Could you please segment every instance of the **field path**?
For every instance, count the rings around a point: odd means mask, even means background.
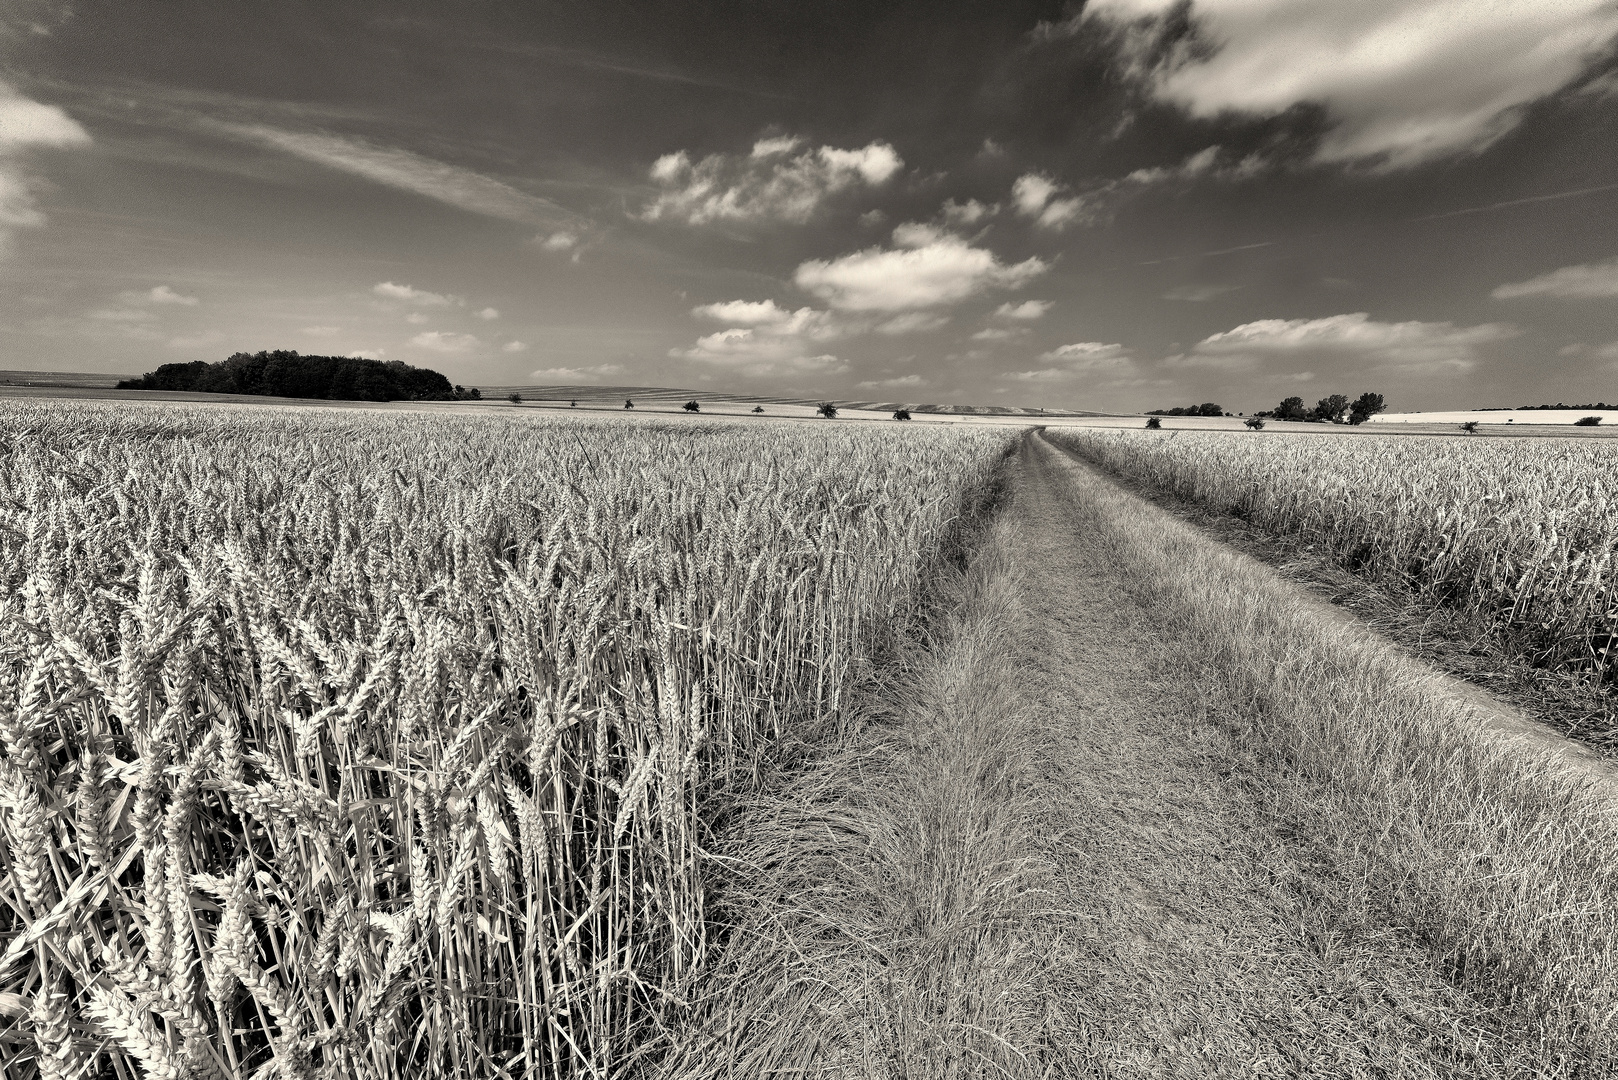
[[[1031,698],[1044,711],[1051,749],[1041,781],[1046,809],[1038,838],[1052,869],[1046,993],[1061,1007],[1066,1069],[1103,1076],[1223,1076],[1484,1075],[1508,1063],[1481,1009],[1437,975],[1419,945],[1370,922],[1328,866],[1313,865],[1255,790],[1262,782],[1219,722],[1203,714],[1200,689],[1176,677],[1164,643],[1175,635],[1154,623],[1122,586],[1101,545],[1086,541],[1087,513],[1073,473],[1091,469],[1034,436],[1025,441],[1014,475],[1012,514],[1019,539],[1023,599],[1033,638],[1023,660]]]

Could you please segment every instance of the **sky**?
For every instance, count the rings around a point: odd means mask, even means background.
[[[596,0],[424,3],[4,0],[0,5],[0,369],[127,373],[265,349],[373,357],[435,368],[457,383],[651,385],[733,393],[1130,411],[1214,401],[1233,412],[1272,408],[1282,397],[1381,392],[1396,411],[1618,400],[1618,9],[1614,0],[982,0]]]

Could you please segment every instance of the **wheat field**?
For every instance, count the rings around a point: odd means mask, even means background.
[[[754,782],[773,740],[791,725],[829,716],[916,611],[925,574],[989,498],[1007,432],[838,425],[751,426],[203,406],[0,403],[0,1054],[17,1080],[79,1076],[559,1076],[623,1074],[679,1010],[716,945],[704,908],[710,809]]]
[[[1320,547],[1351,571],[1398,580],[1418,593],[1467,611],[1510,649],[1534,663],[1601,680],[1609,672],[1608,650],[1618,629],[1618,450],[1611,440],[1477,440],[1399,436],[1295,437],[1216,432],[1105,432],[1071,429],[1051,430],[1047,437],[1108,469],[1185,498],[1240,515],[1266,530],[1294,535]]]

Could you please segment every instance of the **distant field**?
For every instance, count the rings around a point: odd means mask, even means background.
[[[50,372],[13,370],[0,370],[0,388],[11,387],[49,387],[82,389],[103,388],[110,389],[121,379],[133,377],[129,375],[93,373]]]

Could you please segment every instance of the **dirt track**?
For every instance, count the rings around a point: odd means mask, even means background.
[[[1487,1011],[1442,979],[1416,941],[1368,916],[1366,899],[1289,839],[1284,809],[1265,805],[1262,778],[1233,735],[1244,719],[1176,674],[1172,627],[1159,627],[1123,588],[1100,546],[1089,540],[1080,482],[1092,471],[1034,436],[1025,443],[1016,468],[1013,504],[1033,646],[1023,663],[1053,737],[1043,782],[1047,794],[1042,843],[1055,870],[1046,986],[1077,1039],[1064,1056],[1075,1071],[1110,1076],[1210,1076],[1493,1075],[1517,1054],[1500,1042]]]

